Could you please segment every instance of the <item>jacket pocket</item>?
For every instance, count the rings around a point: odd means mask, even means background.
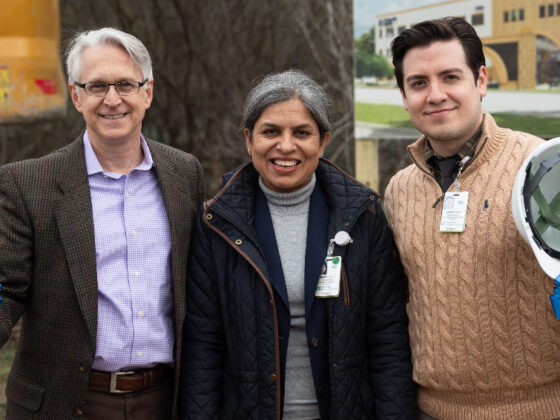
[[[6,397],[11,402],[19,405],[31,411],[35,412],[39,410],[42,400],[45,388],[19,376],[18,376],[12,372],[9,376],[6,386]]]

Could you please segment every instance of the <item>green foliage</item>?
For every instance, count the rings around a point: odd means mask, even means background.
[[[371,55],[357,51],[356,54],[356,77],[373,76],[380,78],[384,78],[391,77],[393,73],[392,67],[386,59],[385,57],[378,55]]]
[[[370,32],[360,35],[362,36],[355,41],[355,47],[356,51],[359,51],[365,54],[372,55],[376,54],[375,45],[375,26],[370,29]]]
[[[367,54],[360,51],[356,51],[355,54],[356,77],[360,78],[365,76],[369,76],[373,75],[372,71],[373,65],[372,60],[373,56]]]
[[[378,55],[373,55],[373,68],[372,70],[374,75],[380,78],[390,78],[393,74],[393,70],[392,66],[384,56]]]
[[[530,133],[534,135],[546,138],[554,137],[560,133],[560,118],[501,113],[492,114],[499,126],[510,129]],[[399,127],[415,128],[410,121],[409,116],[402,106],[359,103],[355,103],[355,120],[360,121],[369,122]]]
[[[2,390],[2,394],[0,396],[0,419],[5,418],[5,396],[3,390],[4,390],[11,367],[17,345],[17,341],[13,339],[9,339],[0,349],[0,390]]]
[[[5,384],[10,370],[11,369],[12,361],[14,357],[17,344],[16,340],[9,340],[5,345],[0,348],[0,383]]]
[[[372,27],[368,33],[363,34],[360,38],[355,40],[355,51],[356,77],[373,76],[380,78],[392,77],[393,72],[392,67],[385,57],[382,56],[375,53],[375,27]]]

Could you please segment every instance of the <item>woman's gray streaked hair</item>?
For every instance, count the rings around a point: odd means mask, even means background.
[[[249,93],[244,103],[242,121],[242,129],[249,129],[249,138],[252,138],[254,126],[256,122],[264,110],[271,105],[293,99],[299,99],[306,107],[318,125],[321,141],[323,140],[326,132],[330,131],[330,110],[331,104],[327,94],[321,86],[300,70],[294,69],[279,73],[271,74],[260,81]]]
[[[133,62],[138,65],[142,72],[143,78],[150,80],[153,78],[151,58],[149,52],[141,41],[133,35],[124,32],[114,28],[106,27],[101,29],[82,32],[76,34],[68,44],[66,50],[66,64],[69,83],[86,82],[88,81],[80,81],[80,75],[81,55],[84,49],[88,47],[111,45],[123,48],[128,54]]]

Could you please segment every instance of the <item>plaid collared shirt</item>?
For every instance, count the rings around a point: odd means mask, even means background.
[[[465,165],[464,170],[473,160],[479,142],[481,137],[484,121],[484,117],[478,129],[473,135],[454,156],[458,156],[461,161],[465,156],[469,156],[470,160]],[[426,161],[434,177],[441,186],[442,175],[438,165],[437,166],[436,160],[440,160],[448,158],[440,156],[434,151],[430,143],[429,139],[427,139],[424,153]],[[456,171],[454,175],[456,175]]]

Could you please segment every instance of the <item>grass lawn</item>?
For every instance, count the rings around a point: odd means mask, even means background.
[[[408,113],[402,106],[359,103],[355,103],[355,120],[360,121],[369,122],[400,127],[414,128],[413,124],[410,121]]]
[[[12,361],[14,356],[17,343],[14,341],[8,341],[0,350],[0,383],[6,383],[7,379],[11,367]]]
[[[13,339],[9,339],[6,343],[0,350],[0,419],[5,419],[5,404],[6,400],[5,395],[5,386],[11,366],[17,345],[17,341]]]
[[[548,138],[560,136],[560,118],[533,116],[528,116],[516,114],[497,113],[492,114],[499,126],[529,133]],[[360,121],[384,124],[392,126],[414,128],[407,113],[402,106],[359,103],[355,103],[355,120]]]

